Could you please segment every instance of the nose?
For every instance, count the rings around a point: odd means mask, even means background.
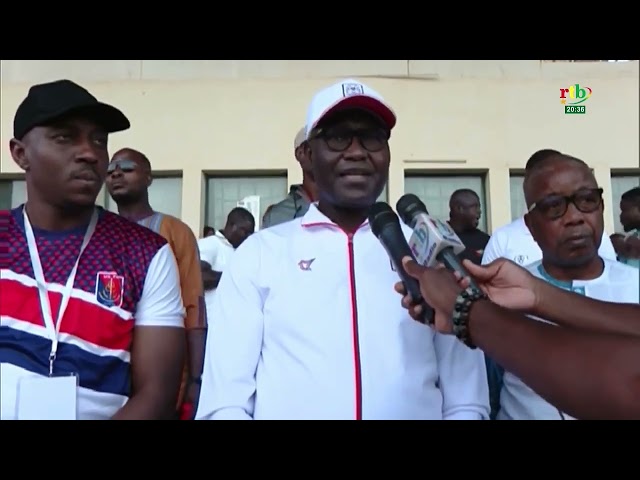
[[[118,167],[115,168],[115,169],[109,172],[108,173],[109,177],[114,178],[120,178],[118,177],[122,176],[122,170]]]
[[[87,163],[95,164],[100,161],[101,157],[104,156],[104,148],[96,144],[95,140],[85,135],[78,143],[78,150],[76,156],[76,161],[80,162]]]
[[[367,158],[367,152],[362,145],[360,140],[358,137],[354,137],[350,145],[344,152],[344,158],[351,160],[363,160]]]
[[[563,218],[565,225],[578,225],[584,223],[583,213],[577,208],[573,202],[570,202]]]

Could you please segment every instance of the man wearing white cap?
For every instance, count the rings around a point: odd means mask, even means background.
[[[310,204],[316,199],[316,188],[311,175],[309,162],[305,155],[304,146],[306,142],[306,134],[304,126],[297,134],[294,140],[294,154],[302,169],[303,177],[302,184],[292,185],[289,193],[285,199],[275,204],[268,207],[262,219],[262,228],[266,228],[304,216],[307,212]]]
[[[221,280],[211,316],[214,320],[209,329],[201,395],[196,419],[487,419],[490,413],[487,380],[482,351],[470,349],[454,337],[438,334],[429,327],[412,320],[399,301],[393,287],[399,276],[391,269],[388,256],[367,223],[367,214],[387,182],[390,157],[388,140],[397,117],[377,92],[355,80],[344,80],[315,94],[308,111],[305,148],[318,189],[318,199],[303,217],[261,231],[253,235],[235,252]]]

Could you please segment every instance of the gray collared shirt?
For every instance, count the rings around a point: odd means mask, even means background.
[[[279,202],[268,207],[262,219],[262,229],[266,228],[304,216],[308,210],[310,202],[305,194],[301,184],[291,186],[289,193],[286,198]]]

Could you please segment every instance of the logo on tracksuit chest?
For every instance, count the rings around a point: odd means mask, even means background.
[[[315,258],[311,258],[313,259],[305,260],[300,260],[298,263],[298,267],[299,267],[301,271],[311,271],[311,266],[315,260]]]

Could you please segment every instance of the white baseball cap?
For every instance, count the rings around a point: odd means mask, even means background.
[[[315,94],[308,109],[306,125],[306,140],[311,132],[326,115],[347,108],[358,108],[369,111],[379,117],[390,130],[396,125],[396,115],[380,94],[366,85],[354,79],[346,79],[330,86]]]

